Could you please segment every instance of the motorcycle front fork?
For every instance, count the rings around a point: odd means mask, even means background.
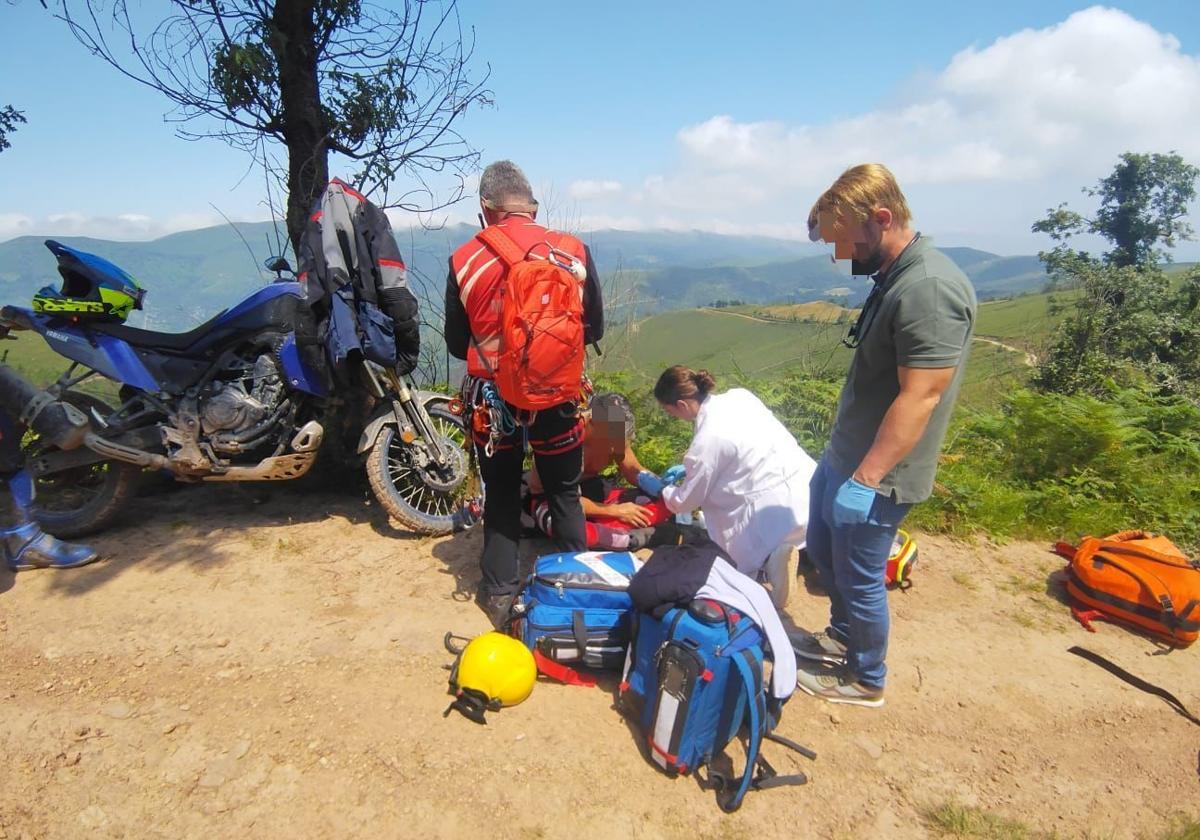
[[[391,402],[401,438],[407,444],[411,444],[417,436],[424,440],[433,461],[440,468],[445,466],[449,457],[433,428],[431,421],[423,405],[416,399],[406,379],[399,376],[394,370],[367,363],[364,367],[374,396]]]

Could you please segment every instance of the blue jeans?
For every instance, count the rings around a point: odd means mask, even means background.
[[[897,503],[892,497],[877,494],[867,522],[859,525],[834,526],[831,508],[837,491],[849,476],[836,470],[823,457],[810,483],[810,513],[807,536],[807,552],[818,572],[831,601],[830,629],[834,637],[848,647],[848,668],[864,686],[882,689],[886,673],[885,662],[890,624],[885,579],[886,565],[898,527],[912,505]]]

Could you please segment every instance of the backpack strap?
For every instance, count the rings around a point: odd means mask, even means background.
[[[1192,714],[1176,696],[1165,689],[1144,680],[1132,674],[1105,657],[1085,648],[1073,645],[1067,652],[1081,657],[1095,664],[1132,686],[1140,690],[1163,699],[1180,715],[1192,723],[1200,727],[1200,718]]]
[[[1142,555],[1152,559],[1159,558],[1175,560],[1159,553],[1118,544],[1110,545],[1101,540],[1085,541],[1076,554],[1074,562],[1085,563],[1094,558],[1096,554],[1103,552],[1103,561],[1133,578],[1156,600],[1163,615],[1163,623],[1174,631],[1195,606],[1194,602],[1187,605],[1182,616],[1177,614],[1169,592],[1163,582],[1154,575],[1138,567],[1118,554]],[[1177,565],[1174,561],[1168,565]],[[1187,565],[1185,560],[1182,565]]]
[[[503,264],[508,268],[525,261],[529,252],[522,249],[506,231],[497,225],[489,225],[476,234],[476,238],[492,251]],[[494,380],[496,376],[496,371],[490,363],[475,337],[473,332],[468,330],[469,339],[474,346],[490,377]]]
[[[544,675],[564,684],[585,687],[594,687],[598,684],[595,678],[583,675],[578,671],[551,659],[535,648],[532,652],[538,672]]]
[[[764,738],[787,747],[811,760],[817,760],[817,754],[812,750],[790,739],[772,732],[768,732],[764,734]]]
[[[709,769],[709,778],[716,792],[717,805],[726,813],[734,812],[740,807],[745,795],[752,785],[759,762],[759,751],[762,739],[763,717],[766,711],[763,705],[761,686],[762,682],[761,668],[750,651],[742,650],[734,654],[732,658],[746,693],[749,716],[749,728],[746,752],[746,763],[742,776],[736,780],[729,780]],[[736,790],[726,792],[731,782],[738,784]]]
[[[1077,547],[1067,542],[1059,541],[1052,546],[1052,551],[1062,557],[1069,561],[1073,560],[1077,552]]]
[[[1179,568],[1200,570],[1200,559],[1195,559],[1162,553],[1146,547],[1129,545],[1128,541],[1152,538],[1154,535],[1144,531],[1130,531],[1117,533],[1104,538],[1085,537],[1078,547],[1065,542],[1056,542],[1051,550],[1069,560],[1075,559],[1077,555],[1082,554],[1080,561],[1086,560],[1099,551],[1116,552],[1143,557],[1162,564]]]
[[[708,774],[707,786],[714,789],[719,807],[728,814],[739,808],[748,790],[763,790],[778,787],[804,785],[808,780],[803,771],[781,777],[760,752],[763,739],[779,743],[812,760],[817,757],[815,752],[769,730],[777,720],[778,708],[773,709],[763,690],[762,667],[751,651],[742,650],[731,656],[746,694],[749,714],[747,751],[747,761],[742,777],[731,780],[723,774],[714,771],[710,763],[707,768]],[[737,784],[737,790],[731,790],[732,784]]]
[[[1110,542],[1121,542],[1135,540],[1145,540],[1154,538],[1154,534],[1140,529],[1131,529],[1118,532],[1103,538],[1103,541]]]
[[[1109,539],[1097,540],[1097,545],[1091,553],[1102,551],[1110,553],[1116,552],[1121,554],[1144,558],[1160,564],[1183,569],[1192,569],[1200,571],[1200,561],[1192,560],[1184,556],[1168,554],[1143,546],[1130,545],[1126,542]],[[1082,550],[1086,546],[1080,546]]]
[[[572,634],[579,652],[579,660],[583,662],[587,651],[587,629],[583,609],[575,609],[572,614]]]
[[[522,262],[527,258],[528,252],[520,247],[509,234],[497,225],[490,225],[475,235],[509,268]]]

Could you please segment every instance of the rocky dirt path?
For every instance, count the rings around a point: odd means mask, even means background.
[[[646,765],[612,703],[612,691],[539,684],[529,702],[495,715],[485,728],[441,713],[447,704],[444,632],[482,632],[486,621],[467,597],[475,583],[479,534],[439,540],[406,537],[388,528],[358,490],[337,494],[275,486],[267,499],[225,487],[190,488],[146,497],[122,526],[94,541],[110,559],[78,572],[0,574],[0,838],[157,837],[620,837],[937,837],[922,815],[951,801],[981,808],[1063,836],[1152,837],[1176,811],[1200,815],[1199,731],[1164,705],[1065,651],[1082,643],[1200,707],[1200,669],[1195,650],[1156,656],[1150,642],[1107,625],[1091,636],[1074,624],[1056,598],[1058,561],[1039,544],[970,545],[923,536],[915,587],[891,597],[894,626],[888,706],[879,711],[827,706],[798,693],[787,706],[780,732],[818,751],[815,764],[775,748],[768,754],[780,772],[808,771],[810,785],[751,794],[739,813],[726,817],[692,779],[669,780]],[[824,601],[798,586],[788,613],[803,628],[823,626]]]

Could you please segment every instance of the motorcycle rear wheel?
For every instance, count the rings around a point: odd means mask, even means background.
[[[74,539],[103,530],[112,524],[136,493],[137,483],[141,470],[135,465],[110,460],[70,469],[39,477],[35,480],[36,496],[32,513],[44,530],[62,539]],[[107,418],[114,410],[100,399],[81,392],[67,391],[62,396],[62,400],[78,408],[96,425],[95,415]],[[27,460],[57,449],[42,444],[36,433],[29,431],[26,436],[22,448]]]
[[[412,448],[401,440],[395,425],[384,426],[368,455],[366,470],[374,494],[386,511],[405,528],[420,534],[438,536],[452,533],[455,527],[455,516],[472,497],[478,494],[481,483],[477,475],[470,474],[466,452],[464,448],[465,432],[461,416],[452,413],[444,402],[427,406],[427,413],[440,445],[451,454],[451,474],[445,477],[435,475],[417,465]]]

